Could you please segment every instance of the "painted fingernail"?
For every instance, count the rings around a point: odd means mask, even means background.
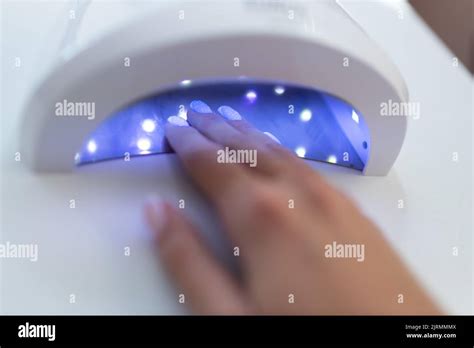
[[[221,106],[218,108],[218,112],[224,117],[229,120],[241,120],[242,118],[241,116],[237,111],[232,108],[228,106]]]
[[[167,118],[168,123],[169,123],[175,126],[189,126],[189,124],[186,120],[181,117],[177,116],[171,116]]]
[[[149,224],[157,238],[160,238],[164,230],[166,216],[164,210],[164,204],[162,200],[157,196],[152,196],[147,199],[145,206],[145,211],[147,220]]]
[[[278,143],[281,144],[281,143],[278,138],[275,137],[272,133],[268,132],[264,132],[264,134],[265,134],[273,140]]]
[[[212,111],[210,107],[204,102],[200,100],[195,100],[190,103],[190,108],[194,111],[198,113],[212,113]]]

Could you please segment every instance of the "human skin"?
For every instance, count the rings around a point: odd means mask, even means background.
[[[238,262],[241,274],[238,279],[221,264],[208,249],[185,212],[158,198],[148,201],[145,209],[147,219],[155,236],[160,259],[179,292],[183,294],[193,313],[201,314],[317,314],[322,315],[351,314],[440,314],[439,310],[408,270],[377,228],[350,199],[327,183],[315,170],[271,138],[253,127],[234,110],[219,108],[223,115],[212,112],[206,104],[194,101],[191,106],[187,116],[189,124],[182,122],[180,126],[169,123],[166,128],[166,137],[189,177],[211,202],[233,247],[239,250]],[[218,163],[217,157],[218,150],[226,148],[257,150],[257,167],[246,164]],[[325,247],[334,243],[364,245],[364,261],[353,258],[326,258]]]

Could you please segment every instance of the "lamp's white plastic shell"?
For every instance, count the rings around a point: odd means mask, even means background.
[[[325,91],[350,102],[364,117],[370,132],[371,142],[370,151],[364,171],[365,175],[386,175],[396,160],[405,136],[407,121],[405,117],[386,117],[379,115],[382,102],[406,102],[408,98],[406,87],[399,72],[385,55],[336,3],[294,1],[281,6],[249,1],[213,2],[204,8],[200,2],[173,1],[168,5],[84,44],[69,43],[67,51],[60,51],[52,67],[44,76],[24,109],[24,154],[34,170],[54,172],[70,171],[75,167],[74,156],[87,136],[108,116],[134,101],[178,85],[181,80],[208,80],[249,78],[267,81],[280,81]],[[84,117],[59,117],[55,115],[55,104],[64,100],[75,102],[95,102],[95,120],[90,120]],[[131,62],[129,68],[123,64],[126,58]],[[235,67],[235,57],[240,63]],[[184,13],[184,20],[179,17]]]

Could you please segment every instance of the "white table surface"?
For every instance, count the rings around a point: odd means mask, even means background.
[[[122,162],[110,162],[86,168],[72,175],[36,175],[27,170],[24,163],[12,160],[22,138],[19,122],[19,112],[31,85],[31,77],[36,68],[33,59],[57,23],[51,19],[64,12],[64,2],[2,1],[1,32],[1,190],[0,229],[2,242],[39,244],[39,258],[37,262],[13,259],[0,259],[0,314],[157,314],[186,312],[161,269],[151,242],[151,237],[143,221],[141,209],[145,197],[153,191],[173,200],[186,199],[189,214],[205,231],[214,245],[219,245],[219,232],[212,216],[201,199],[177,169],[174,155],[135,159],[125,167]],[[410,120],[406,141],[394,168],[387,177],[366,177],[354,175],[346,170],[323,164],[313,163],[329,180],[353,197],[368,215],[380,225],[386,236],[430,292],[449,313],[473,313],[473,205],[473,143],[473,79],[464,66],[452,67],[453,56],[405,2],[341,1],[348,11],[387,52],[399,68],[407,83],[412,100],[421,103],[421,116],[419,120]],[[14,68],[14,58],[22,56],[23,68]],[[77,199],[76,209],[69,209],[69,199]],[[452,152],[459,152],[459,162],[452,161]],[[404,199],[405,209],[398,209],[398,199]],[[131,247],[131,256],[124,256],[124,247]],[[452,247],[459,247],[459,256],[453,256]],[[70,303],[70,294],[75,294],[76,302]]]

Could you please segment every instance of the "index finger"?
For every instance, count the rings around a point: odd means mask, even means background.
[[[210,198],[211,202],[215,204],[219,207],[226,206],[229,202],[229,196],[245,187],[248,178],[240,166],[232,163],[220,163],[217,161],[218,151],[223,148],[207,138],[194,128],[187,126],[178,126],[168,123],[165,128],[165,134],[170,145],[176,153],[184,167],[185,170],[201,190]]]

